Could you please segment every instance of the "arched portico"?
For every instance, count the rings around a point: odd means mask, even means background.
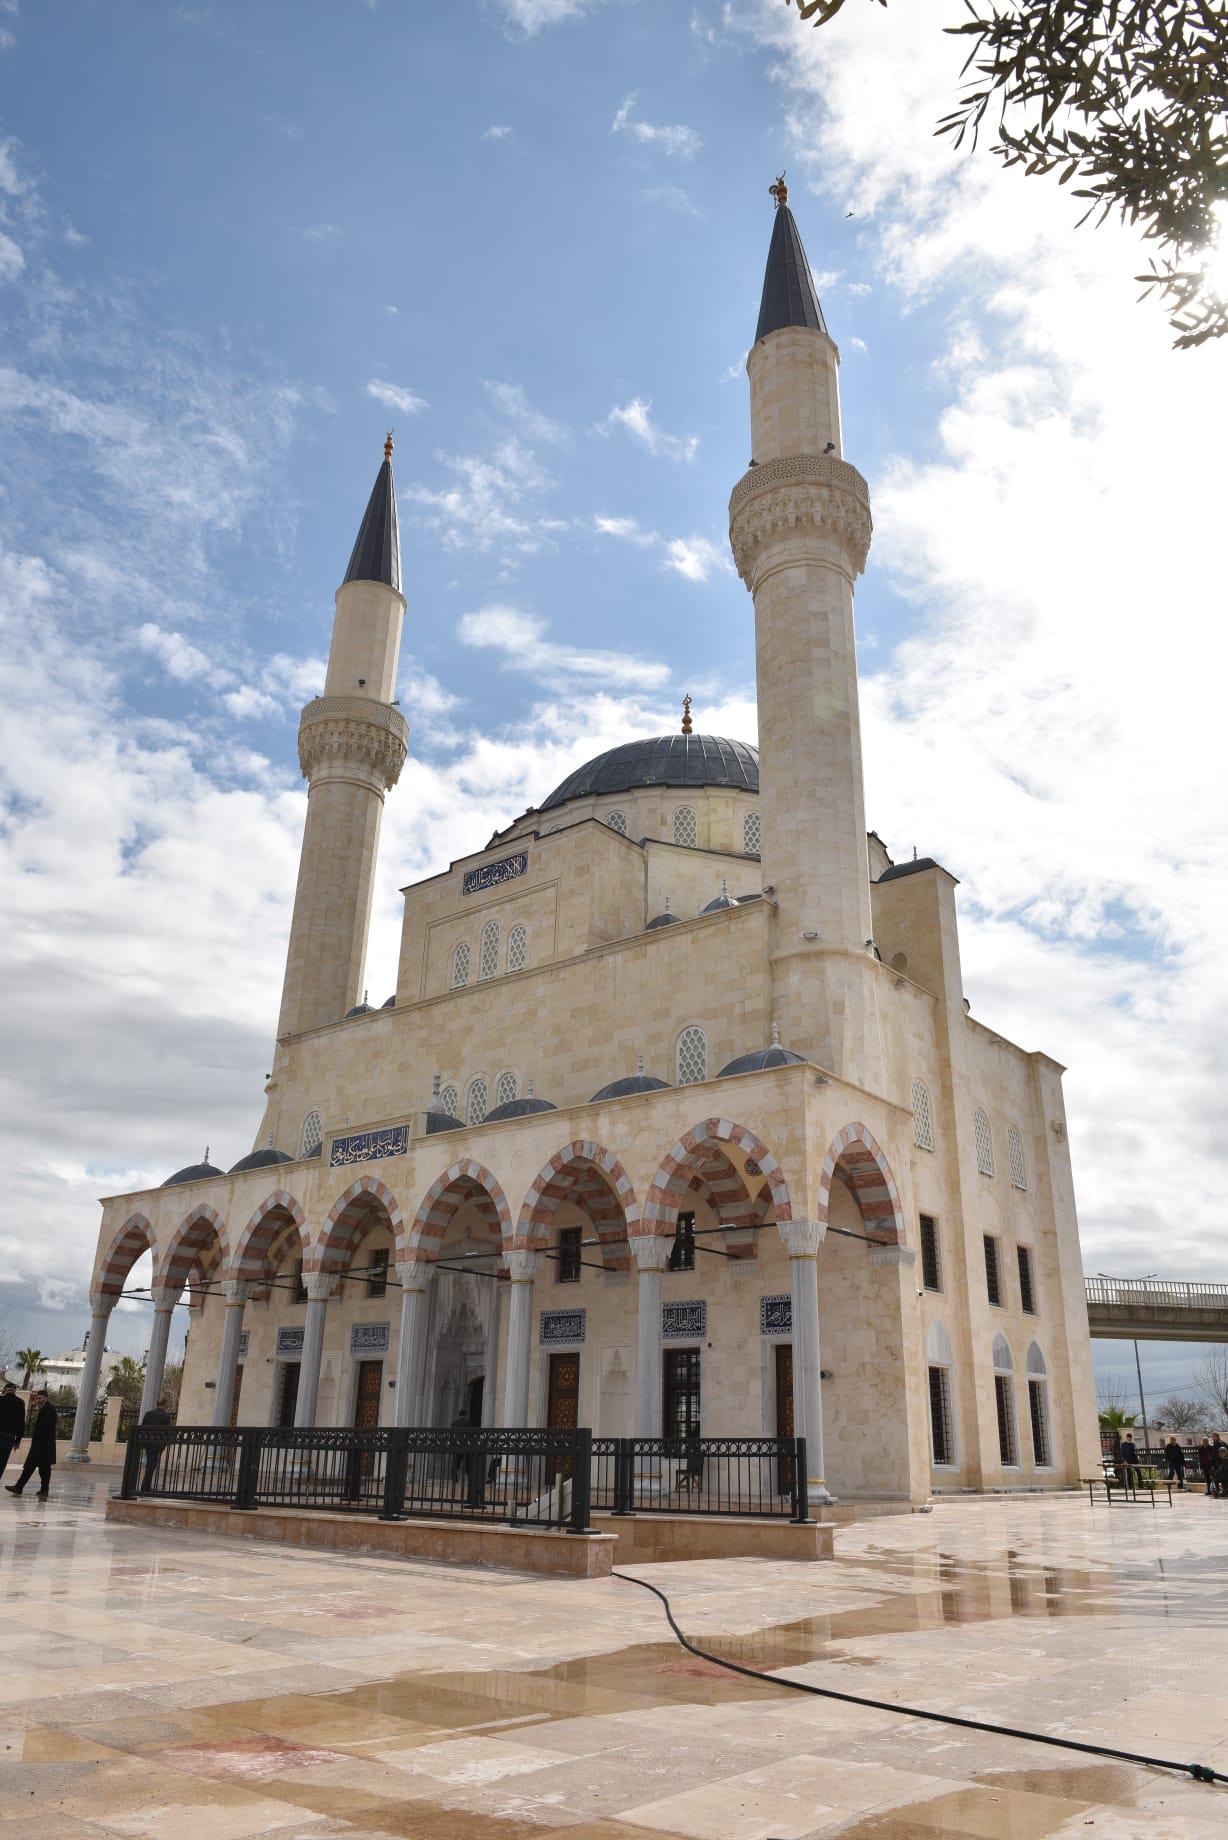
[[[136,1262],[147,1253],[156,1258],[156,1236],[147,1215],[135,1211],[125,1219],[112,1236],[96,1263],[90,1295],[91,1317],[71,1445],[66,1459],[71,1462],[88,1462],[91,1423],[98,1393],[110,1315]]]
[[[308,1251],[308,1238],[305,1215],[300,1203],[289,1191],[275,1190],[257,1206],[241,1233],[231,1261],[224,1269],[223,1289],[225,1311],[213,1408],[213,1424],[229,1425],[234,1404],[245,1306],[253,1297],[268,1296],[270,1284],[285,1266],[292,1270],[305,1267]],[[280,1366],[275,1371],[275,1385],[284,1379]]]
[[[95,1277],[90,1296],[109,1299],[113,1303],[121,1294],[132,1267],[145,1252],[155,1253],[155,1238],[154,1231],[147,1217],[139,1212],[128,1217],[116,1231],[95,1268]]]
[[[537,1174],[529,1188],[518,1219],[515,1245],[539,1251],[547,1248],[562,1209],[573,1206],[588,1218],[600,1243],[601,1262],[607,1270],[626,1270],[629,1261],[628,1238],[640,1229],[641,1211],[632,1183],[621,1163],[604,1145],[588,1140],[574,1140],[555,1153]]]
[[[885,1154],[867,1127],[855,1120],[841,1129],[831,1142],[820,1173],[818,1218],[827,1225],[833,1181],[839,1179],[853,1197],[867,1233],[885,1245],[906,1243],[904,1220],[898,1190]]]
[[[397,1422],[429,1425],[454,1422],[463,1411],[466,1420],[494,1424],[494,1389],[502,1289],[501,1253],[512,1235],[512,1215],[503,1187],[487,1167],[467,1158],[450,1165],[425,1192],[406,1235],[398,1270],[402,1285],[402,1324],[397,1386]]]

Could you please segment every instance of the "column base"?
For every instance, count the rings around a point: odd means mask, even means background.
[[[92,1460],[87,1452],[70,1449],[64,1456],[62,1461],[67,1464],[89,1464]]]
[[[812,1504],[831,1505],[839,1499],[830,1493],[823,1479],[808,1479],[806,1485],[807,1501]]]

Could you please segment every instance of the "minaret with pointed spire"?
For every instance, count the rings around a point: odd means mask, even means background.
[[[842,458],[837,349],[828,331],[782,176],[771,189],[776,208],[755,342],[748,356],[753,461],[730,500],[730,540],[739,573],[754,596],[764,879],[776,902],[772,1008],[791,1017],[798,1049],[853,1083],[881,1088],[853,615],[853,583],[865,564],[871,532],[868,489],[862,476]]]
[[[303,708],[299,733],[299,759],[309,792],[278,1029],[280,1037],[336,1021],[358,1004],[362,991],[381,814],[386,791],[397,781],[406,755],[409,728],[393,701],[404,611],[391,433],[342,584],[338,590],[324,693]]]

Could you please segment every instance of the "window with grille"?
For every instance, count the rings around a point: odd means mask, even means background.
[[[439,1097],[439,1109],[450,1116],[454,1117],[458,1114],[459,1102],[459,1088],[454,1084],[449,1084],[442,1087]]]
[[[299,1155],[304,1158],[312,1156],[321,1147],[323,1132],[322,1114],[314,1110],[309,1112],[303,1123],[301,1134]]]
[[[305,1304],[308,1300],[308,1293],[303,1277],[303,1259],[298,1259],[293,1265],[291,1274],[292,1284],[290,1299],[292,1304]]]
[[[937,1223],[930,1215],[920,1214],[920,1236],[923,1286],[926,1290],[937,1292],[942,1290],[939,1240]]]
[[[744,853],[756,857],[761,856],[762,824],[761,814],[756,811],[747,814],[744,819],[743,830]]]
[[[486,1080],[478,1077],[471,1082],[468,1093],[467,1114],[467,1122],[471,1125],[479,1125],[485,1121],[488,1108],[488,1090]]]
[[[499,923],[491,920],[482,930],[479,961],[479,980],[486,980],[497,976],[500,936]]]
[[[663,1404],[662,1427],[664,1437],[677,1439],[700,1435],[700,1351],[696,1349],[665,1349],[663,1353]]]
[[[582,1263],[582,1243],[583,1229],[579,1227],[561,1228],[558,1234],[558,1257],[556,1263],[556,1281],[560,1283],[577,1283],[581,1281]]]
[[[950,1380],[948,1368],[932,1364],[928,1370],[933,1462],[937,1465],[952,1465],[954,1461],[954,1444],[952,1426]]]
[[[514,1102],[518,1097],[518,1082],[517,1075],[510,1071],[505,1071],[498,1076],[495,1092],[496,1105],[500,1106]]]
[[[986,1112],[981,1108],[977,1108],[974,1115],[974,1129],[977,1167],[979,1172],[991,1177],[995,1174],[991,1127]]]
[[[707,1044],[705,1032],[700,1027],[688,1027],[682,1031],[678,1039],[676,1055],[676,1083],[680,1085],[705,1081],[707,1077]]]
[[[1028,1385],[1030,1422],[1034,1462],[1037,1467],[1048,1467],[1051,1462],[1046,1382],[1029,1378]]]
[[[511,973],[524,970],[527,960],[527,928],[521,924],[512,927],[508,937],[507,952],[507,971]]]
[[[366,1261],[367,1271],[366,1295],[371,1298],[383,1298],[387,1292],[390,1249],[385,1247],[375,1249],[370,1252]]]
[[[456,989],[466,986],[469,980],[471,957],[470,948],[467,942],[462,941],[455,948],[452,960],[451,988]]]
[[[680,1212],[676,1218],[675,1234],[668,1261],[668,1268],[672,1271],[692,1271],[695,1266],[695,1216],[693,1212]]]
[[[935,1150],[932,1111],[930,1097],[926,1084],[918,1079],[912,1085],[912,1104],[914,1115],[914,1138],[917,1146],[928,1151]]]
[[[1017,1252],[1021,1302],[1022,1309],[1026,1313],[1033,1314],[1037,1313],[1031,1248],[1019,1245]]]
[[[994,1307],[1003,1307],[1003,1301],[999,1249],[998,1240],[992,1235],[985,1235],[983,1240],[988,1302]]]
[[[1008,1128],[1008,1156],[1011,1182],[1016,1189],[1027,1191],[1027,1180],[1022,1137],[1020,1131],[1013,1125]]]
[[[627,824],[626,813],[621,810],[614,810],[607,813],[604,820],[607,826],[624,837],[627,833]]]
[[[676,809],[673,816],[673,840],[675,844],[690,847],[697,846],[697,815],[694,807],[683,806]]]
[[[997,1373],[994,1381],[999,1443],[1000,1461],[1005,1468],[1017,1466],[1018,1458],[1014,1414],[1013,1389],[1013,1379],[1009,1374]]]

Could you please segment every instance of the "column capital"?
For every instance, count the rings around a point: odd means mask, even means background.
[[[826,1235],[827,1227],[826,1222],[795,1219],[776,1223],[790,1259],[815,1258]]]
[[[504,1251],[502,1256],[512,1283],[532,1283],[541,1267],[541,1253],[531,1250],[520,1249]]]
[[[171,1310],[177,1305],[183,1289],[182,1285],[175,1284],[155,1285],[151,1288],[151,1296],[155,1310]]]
[[[331,1272],[303,1273],[302,1280],[303,1286],[307,1293],[309,1302],[326,1302],[331,1298],[337,1283],[338,1274]]]
[[[395,1264],[396,1273],[403,1290],[425,1291],[430,1288],[434,1277],[434,1266],[433,1261],[424,1257],[413,1257],[397,1260]]]
[[[241,1307],[248,1302],[255,1287],[251,1282],[232,1278],[224,1281],[222,1287],[227,1307]]]
[[[104,1294],[90,1293],[90,1308],[92,1317],[108,1320],[116,1302],[116,1297]]]
[[[673,1236],[645,1234],[628,1235],[628,1243],[640,1271],[663,1272],[667,1265],[674,1242]]]
[[[916,1264],[916,1251],[900,1244],[883,1244],[870,1247],[867,1260],[872,1267],[901,1268],[911,1268]]]

